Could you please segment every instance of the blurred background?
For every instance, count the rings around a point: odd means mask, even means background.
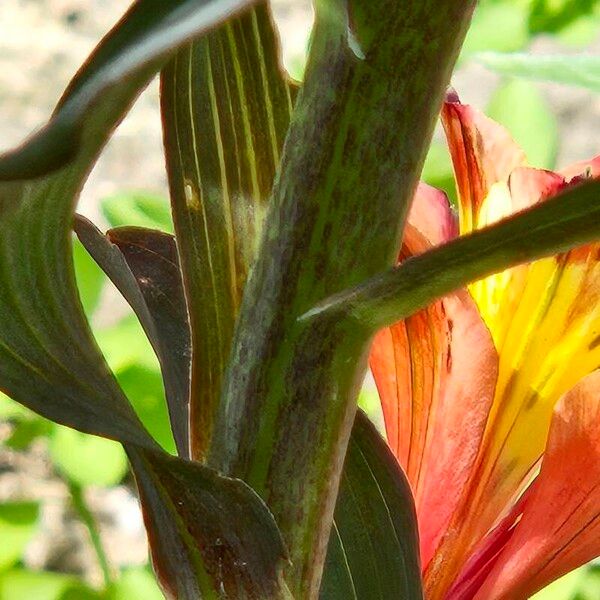
[[[124,454],[119,444],[78,433],[48,422],[0,395],[0,600],[162,599],[148,566],[145,532]],[[452,82],[462,101],[474,104],[505,125],[525,150],[533,167],[562,167],[600,152],[600,1],[594,0],[481,0]],[[45,122],[70,78],[94,46],[130,4],[130,0],[0,0],[0,150],[9,149]],[[114,135],[83,191],[79,210],[103,228],[131,224],[171,230],[158,109],[158,87],[155,81],[144,93]],[[169,431],[158,363],[136,319],[83,249],[75,244],[75,259],[81,297],[98,341],[116,375],[149,430],[168,451],[175,448]],[[294,77],[301,80],[312,17],[311,0],[272,0],[281,36],[285,66]],[[540,600],[598,600],[600,596],[600,566],[588,565],[538,594]],[[455,196],[449,158],[441,135],[437,131],[422,177]],[[367,385],[361,402],[376,417],[377,398]]]

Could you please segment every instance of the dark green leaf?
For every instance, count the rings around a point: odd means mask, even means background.
[[[301,320],[333,318],[349,319],[373,332],[407,317],[444,295],[467,284],[519,264],[566,251],[578,246],[600,239],[600,180],[591,180],[571,187],[557,196],[488,227],[457,239],[404,262],[400,265],[368,280],[362,284],[327,299],[302,316]]]
[[[129,455],[136,477],[150,542],[154,567],[166,594],[178,600],[197,600],[201,598],[254,598],[258,600],[283,597],[285,586],[282,580],[282,570],[286,562],[286,552],[275,522],[263,501],[243,481],[226,478],[201,465],[149,451],[130,450]]]
[[[490,69],[502,74],[535,80],[552,82],[583,87],[591,90],[597,93],[600,92],[600,56],[583,54],[577,55],[549,55],[507,54],[486,52],[476,55],[475,59]]]
[[[419,558],[419,547],[416,514],[410,487],[398,463],[385,442],[365,414],[358,411],[344,465],[320,595],[322,600],[388,600],[394,598],[406,600],[419,600],[423,598]]]
[[[169,233],[173,233],[173,225],[170,207],[168,200],[162,197],[143,193],[121,193],[103,199],[100,205],[102,213],[111,227],[135,226],[161,230]]]
[[[1,184],[0,192],[0,388],[19,401],[47,417],[82,430],[150,447],[154,445],[107,369],[92,339],[76,293],[70,243],[70,231],[75,199],[96,157],[109,135],[140,91],[176,47],[211,27],[249,2],[241,0],[180,0],[167,3],[156,0],[142,0],[133,5],[128,14],[104,40],[72,82],[48,125],[22,147],[0,159],[0,179],[16,180],[31,176],[38,179]]]
[[[39,507],[37,503],[31,502],[9,502],[0,504],[0,571],[14,564],[21,558],[26,546],[35,533],[38,525]],[[0,597],[4,600],[4,596],[0,593]]]
[[[135,227],[125,227],[109,230],[105,236],[90,222],[82,217],[76,217],[75,229],[82,243],[121,292],[136,313],[154,348],[161,364],[173,433],[180,455],[189,457],[188,414],[190,367],[190,332],[175,239],[171,235],[154,230]]]
[[[181,50],[163,72],[161,82],[166,154],[175,227],[179,244],[193,335],[191,416],[192,452],[196,458],[202,457],[210,439],[215,411],[219,401],[222,376],[228,360],[236,315],[247,275],[255,254],[257,243],[291,111],[291,98],[288,85],[280,70],[277,44],[267,2],[261,0],[252,10]]]

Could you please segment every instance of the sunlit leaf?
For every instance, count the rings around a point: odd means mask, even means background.
[[[100,204],[101,212],[111,227],[134,226],[158,229],[170,233],[174,231],[169,202],[166,198],[149,194],[132,192],[113,195],[102,200]]]
[[[364,414],[359,412],[354,426],[341,481],[320,595],[323,600],[403,599],[417,600],[422,597],[416,513],[410,487],[397,461],[380,435]]]
[[[147,569],[129,569],[123,572],[120,577],[107,591],[105,595],[105,600],[133,600],[137,598],[145,600],[164,600],[164,596],[157,585],[154,575]]]
[[[529,28],[533,33],[552,32],[556,32],[566,27],[583,16],[591,15],[597,7],[597,0],[533,0],[529,20]]]
[[[490,52],[476,54],[476,60],[490,69],[502,74],[540,81],[545,81],[583,87],[596,92],[600,92],[600,56],[593,54],[557,55],[506,54]]]
[[[105,278],[102,272],[88,254],[79,241],[75,239],[73,242],[73,254],[75,273],[79,295],[84,309],[87,315],[91,316],[99,303],[105,280]]]
[[[54,465],[62,475],[81,486],[97,485],[102,486],[114,486],[122,480],[127,470],[127,458],[121,445],[114,441],[81,433],[72,429],[56,425],[49,440],[49,452]]]
[[[548,169],[552,169],[555,164],[558,145],[558,123],[548,103],[537,88],[532,84],[526,81],[516,79],[508,82],[498,88],[494,93],[491,99],[486,112],[490,117],[507,128],[513,138],[524,151],[531,166]]]
[[[0,599],[5,600],[22,600],[26,599],[45,600],[100,600],[100,596],[75,576],[46,571],[37,571],[22,569],[13,569],[0,574]]]
[[[31,502],[8,502],[0,504],[0,572],[14,564],[21,558],[26,546],[34,535],[38,527],[39,507],[37,503]],[[4,600],[4,596],[0,593],[0,598]]]

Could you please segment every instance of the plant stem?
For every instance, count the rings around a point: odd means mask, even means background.
[[[317,327],[297,319],[320,300],[367,279],[394,264],[406,214],[414,192],[442,99],[474,6],[474,0],[322,0],[316,3],[317,18],[304,85],[298,98],[268,216],[262,246],[245,291],[208,463],[229,475],[244,479],[267,501],[287,542],[292,564],[286,575],[291,592],[300,599],[317,597],[343,461],[355,413],[357,393],[365,373],[370,337],[369,331],[332,320],[320,321]]]
[[[79,517],[88,530],[93,547],[103,576],[104,586],[108,587],[113,581],[110,567],[106,552],[103,545],[96,519],[87,504],[82,486],[76,483],[71,480],[67,480],[67,483],[73,506]]]

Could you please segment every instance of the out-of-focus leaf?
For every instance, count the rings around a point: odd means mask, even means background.
[[[558,146],[558,128],[557,121],[548,104],[536,87],[531,83],[516,79],[506,83],[496,90],[486,111],[489,116],[506,127],[516,142],[523,148],[530,164],[535,167],[552,169],[555,163]]]
[[[0,572],[14,564],[21,558],[26,546],[35,534],[38,525],[39,507],[37,503],[29,502],[9,502],[0,504]],[[4,600],[4,596],[0,593],[0,598]]]
[[[46,571],[37,571],[22,569],[12,569],[0,575],[0,600],[100,600],[99,595],[77,578],[71,575]]]
[[[151,369],[138,364],[132,364],[116,373],[117,380],[127,395],[141,421],[153,437],[162,447],[166,451],[173,455],[177,452],[170,423],[165,397],[162,377],[158,369]]]
[[[529,40],[529,33],[527,25],[527,19],[528,13],[526,8],[523,4],[515,2],[490,2],[479,4],[476,10],[464,44],[462,50],[461,57],[466,58],[476,52],[487,50],[494,50],[500,52],[511,52],[523,49]]]
[[[129,454],[138,485],[145,522],[149,536],[154,568],[167,595],[178,600],[193,600],[216,597],[269,599],[281,597],[285,590],[281,572],[286,562],[286,553],[279,531],[267,507],[255,492],[241,481],[224,477],[201,465],[149,451],[132,450]]]
[[[344,466],[329,545],[320,596],[323,600],[372,599],[388,600],[392,598],[416,600],[423,597],[420,569],[417,519],[410,487],[397,461],[382,438],[366,416],[359,411],[354,426]]]
[[[447,145],[439,142],[432,142],[423,167],[422,180],[432,186],[444,191],[455,207],[456,205],[456,187],[454,173],[452,163]]]
[[[0,420],[20,420],[25,418],[29,418],[34,414],[28,409],[10,398],[1,392],[0,393]]]
[[[8,439],[6,440],[5,445],[15,450],[22,451],[29,447],[32,442],[39,437],[46,436],[50,434],[55,425],[49,421],[34,414],[32,418],[19,419],[15,425]]]
[[[581,17],[591,15],[597,7],[597,0],[533,0],[529,20],[529,28],[532,33],[536,33],[549,32],[554,33],[566,27]]]
[[[156,229],[169,233],[173,233],[173,224],[168,200],[162,197],[148,194],[134,192],[117,194],[103,199],[100,204],[102,213],[111,227],[134,226]]]
[[[582,567],[571,572],[557,580],[542,590],[533,595],[530,600],[570,600],[574,599],[576,593],[580,587],[586,575],[587,567]]]
[[[160,590],[152,573],[145,569],[130,569],[123,572],[118,581],[111,585],[107,591],[105,596],[105,600],[134,600],[138,598],[145,600],[164,600],[164,596]]]
[[[180,252],[193,335],[191,403],[191,434],[192,454],[197,458],[203,457],[211,435],[216,408],[220,399],[221,381],[229,355],[236,316],[246,278],[253,260],[282,145],[288,126],[292,103],[289,86],[280,69],[277,43],[267,1],[261,0],[248,12],[198,40],[178,54],[162,73],[161,95],[167,165],[175,226]]]
[[[121,445],[114,441],[81,433],[72,429],[60,426],[56,426],[50,437],[49,444],[50,455],[55,466],[64,476],[82,486],[96,485],[101,486],[112,486],[118,484],[122,479],[127,471],[127,458]]]
[[[78,291],[84,309],[87,315],[91,316],[98,305],[105,281],[105,276],[77,239],[73,239],[73,254],[75,273]]]
[[[510,54],[505,54],[493,52],[483,52],[476,55],[475,59],[490,69],[502,74],[534,80],[566,84],[587,88],[595,92],[600,92],[600,56],[589,54],[561,55],[533,55],[520,53]]]
[[[77,233],[86,248],[124,296],[136,313],[155,351],[161,365],[173,434],[180,454],[185,457],[189,456],[188,414],[189,398],[191,341],[187,311],[176,244],[173,236],[159,231],[135,227],[125,227],[109,230],[105,236],[88,220],[78,217],[75,223]]]

